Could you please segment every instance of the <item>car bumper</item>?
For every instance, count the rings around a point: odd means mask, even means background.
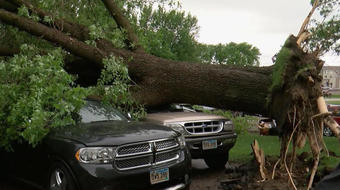
[[[184,160],[165,163],[161,165],[144,168],[135,169],[126,171],[119,171],[111,164],[103,164],[99,165],[91,164],[79,164],[73,167],[72,169],[78,184],[81,190],[109,190],[120,189],[124,190],[143,189],[155,189],[174,190],[183,189],[190,185],[191,181],[191,158],[189,153],[186,148],[184,155],[185,155]],[[150,171],[162,168],[169,168],[169,181],[159,183],[151,185],[150,181]]]
[[[223,133],[223,134],[204,136],[186,136],[186,142],[188,147],[189,147],[192,158],[203,158],[205,154],[209,153],[210,154],[218,154],[226,152],[233,147],[235,143],[237,138],[237,134],[235,133]],[[202,148],[202,141],[206,141],[204,140],[217,140],[217,147],[216,149],[204,150]]]

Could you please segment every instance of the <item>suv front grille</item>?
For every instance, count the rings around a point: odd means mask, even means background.
[[[152,152],[150,143],[146,142],[147,143],[136,144],[123,146],[118,148],[117,151],[117,156],[124,156],[135,155],[147,153]]]
[[[220,132],[223,128],[223,121],[204,121],[200,122],[190,122],[184,123],[184,126],[187,132],[191,134],[203,134],[212,133],[216,133]]]
[[[175,151],[168,152],[162,153],[160,153],[156,155],[156,161],[155,159],[156,164],[158,164],[174,160],[178,159],[179,155],[179,151],[177,150]]]
[[[178,146],[178,144],[174,139],[170,139],[170,140],[159,141],[155,142],[156,148],[158,151],[163,150],[164,150]]]
[[[114,162],[115,167],[119,170],[127,170],[145,167],[173,161],[177,160],[180,156],[179,144],[176,139],[164,139],[162,140],[158,140],[140,143],[134,144],[123,145],[117,148],[115,161]]]
[[[117,159],[115,162],[117,168],[121,170],[126,170],[138,168],[150,166],[152,162],[153,158],[153,155],[146,155],[146,156],[130,158],[122,159]]]

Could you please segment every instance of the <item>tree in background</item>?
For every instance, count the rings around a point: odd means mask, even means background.
[[[160,3],[158,4],[158,8],[152,8],[155,7],[154,3],[146,2],[140,6],[128,9],[128,11],[136,32],[145,51],[153,55],[173,60],[182,61],[198,61],[198,53],[196,37],[197,37],[199,30],[196,17],[190,15],[181,10],[180,4],[169,1],[168,4]]]
[[[238,43],[231,42],[226,44],[210,45],[200,44],[200,59],[203,63],[212,64],[232,65],[239,66],[259,66],[259,56],[261,55],[259,49],[245,42],[237,44]]]
[[[319,56],[323,55],[328,52],[332,52],[337,55],[340,55],[340,13],[339,15],[340,9],[340,2],[336,0],[324,0],[320,2],[320,5],[315,9],[317,10],[315,18],[311,18],[311,22],[309,24],[309,29],[301,30],[300,33],[304,33],[308,39],[304,44],[303,48],[304,47],[306,51],[315,53]],[[316,3],[312,0],[311,3]]]

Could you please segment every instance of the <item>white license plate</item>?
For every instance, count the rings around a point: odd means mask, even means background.
[[[159,169],[151,171],[150,172],[150,180],[151,184],[155,184],[160,183],[165,181],[169,181],[169,169],[167,168],[161,168],[163,169]]]
[[[217,147],[217,140],[204,140],[206,141],[202,141],[202,149],[205,150],[212,149],[216,149]]]

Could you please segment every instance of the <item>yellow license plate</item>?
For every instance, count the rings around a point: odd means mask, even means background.
[[[204,140],[206,141],[202,141],[202,149],[205,150],[212,149],[216,149],[217,147],[217,140]]]
[[[150,180],[151,184],[155,184],[167,181],[169,181],[169,169],[167,168],[161,168],[163,169],[159,169],[151,171],[150,172]]]

